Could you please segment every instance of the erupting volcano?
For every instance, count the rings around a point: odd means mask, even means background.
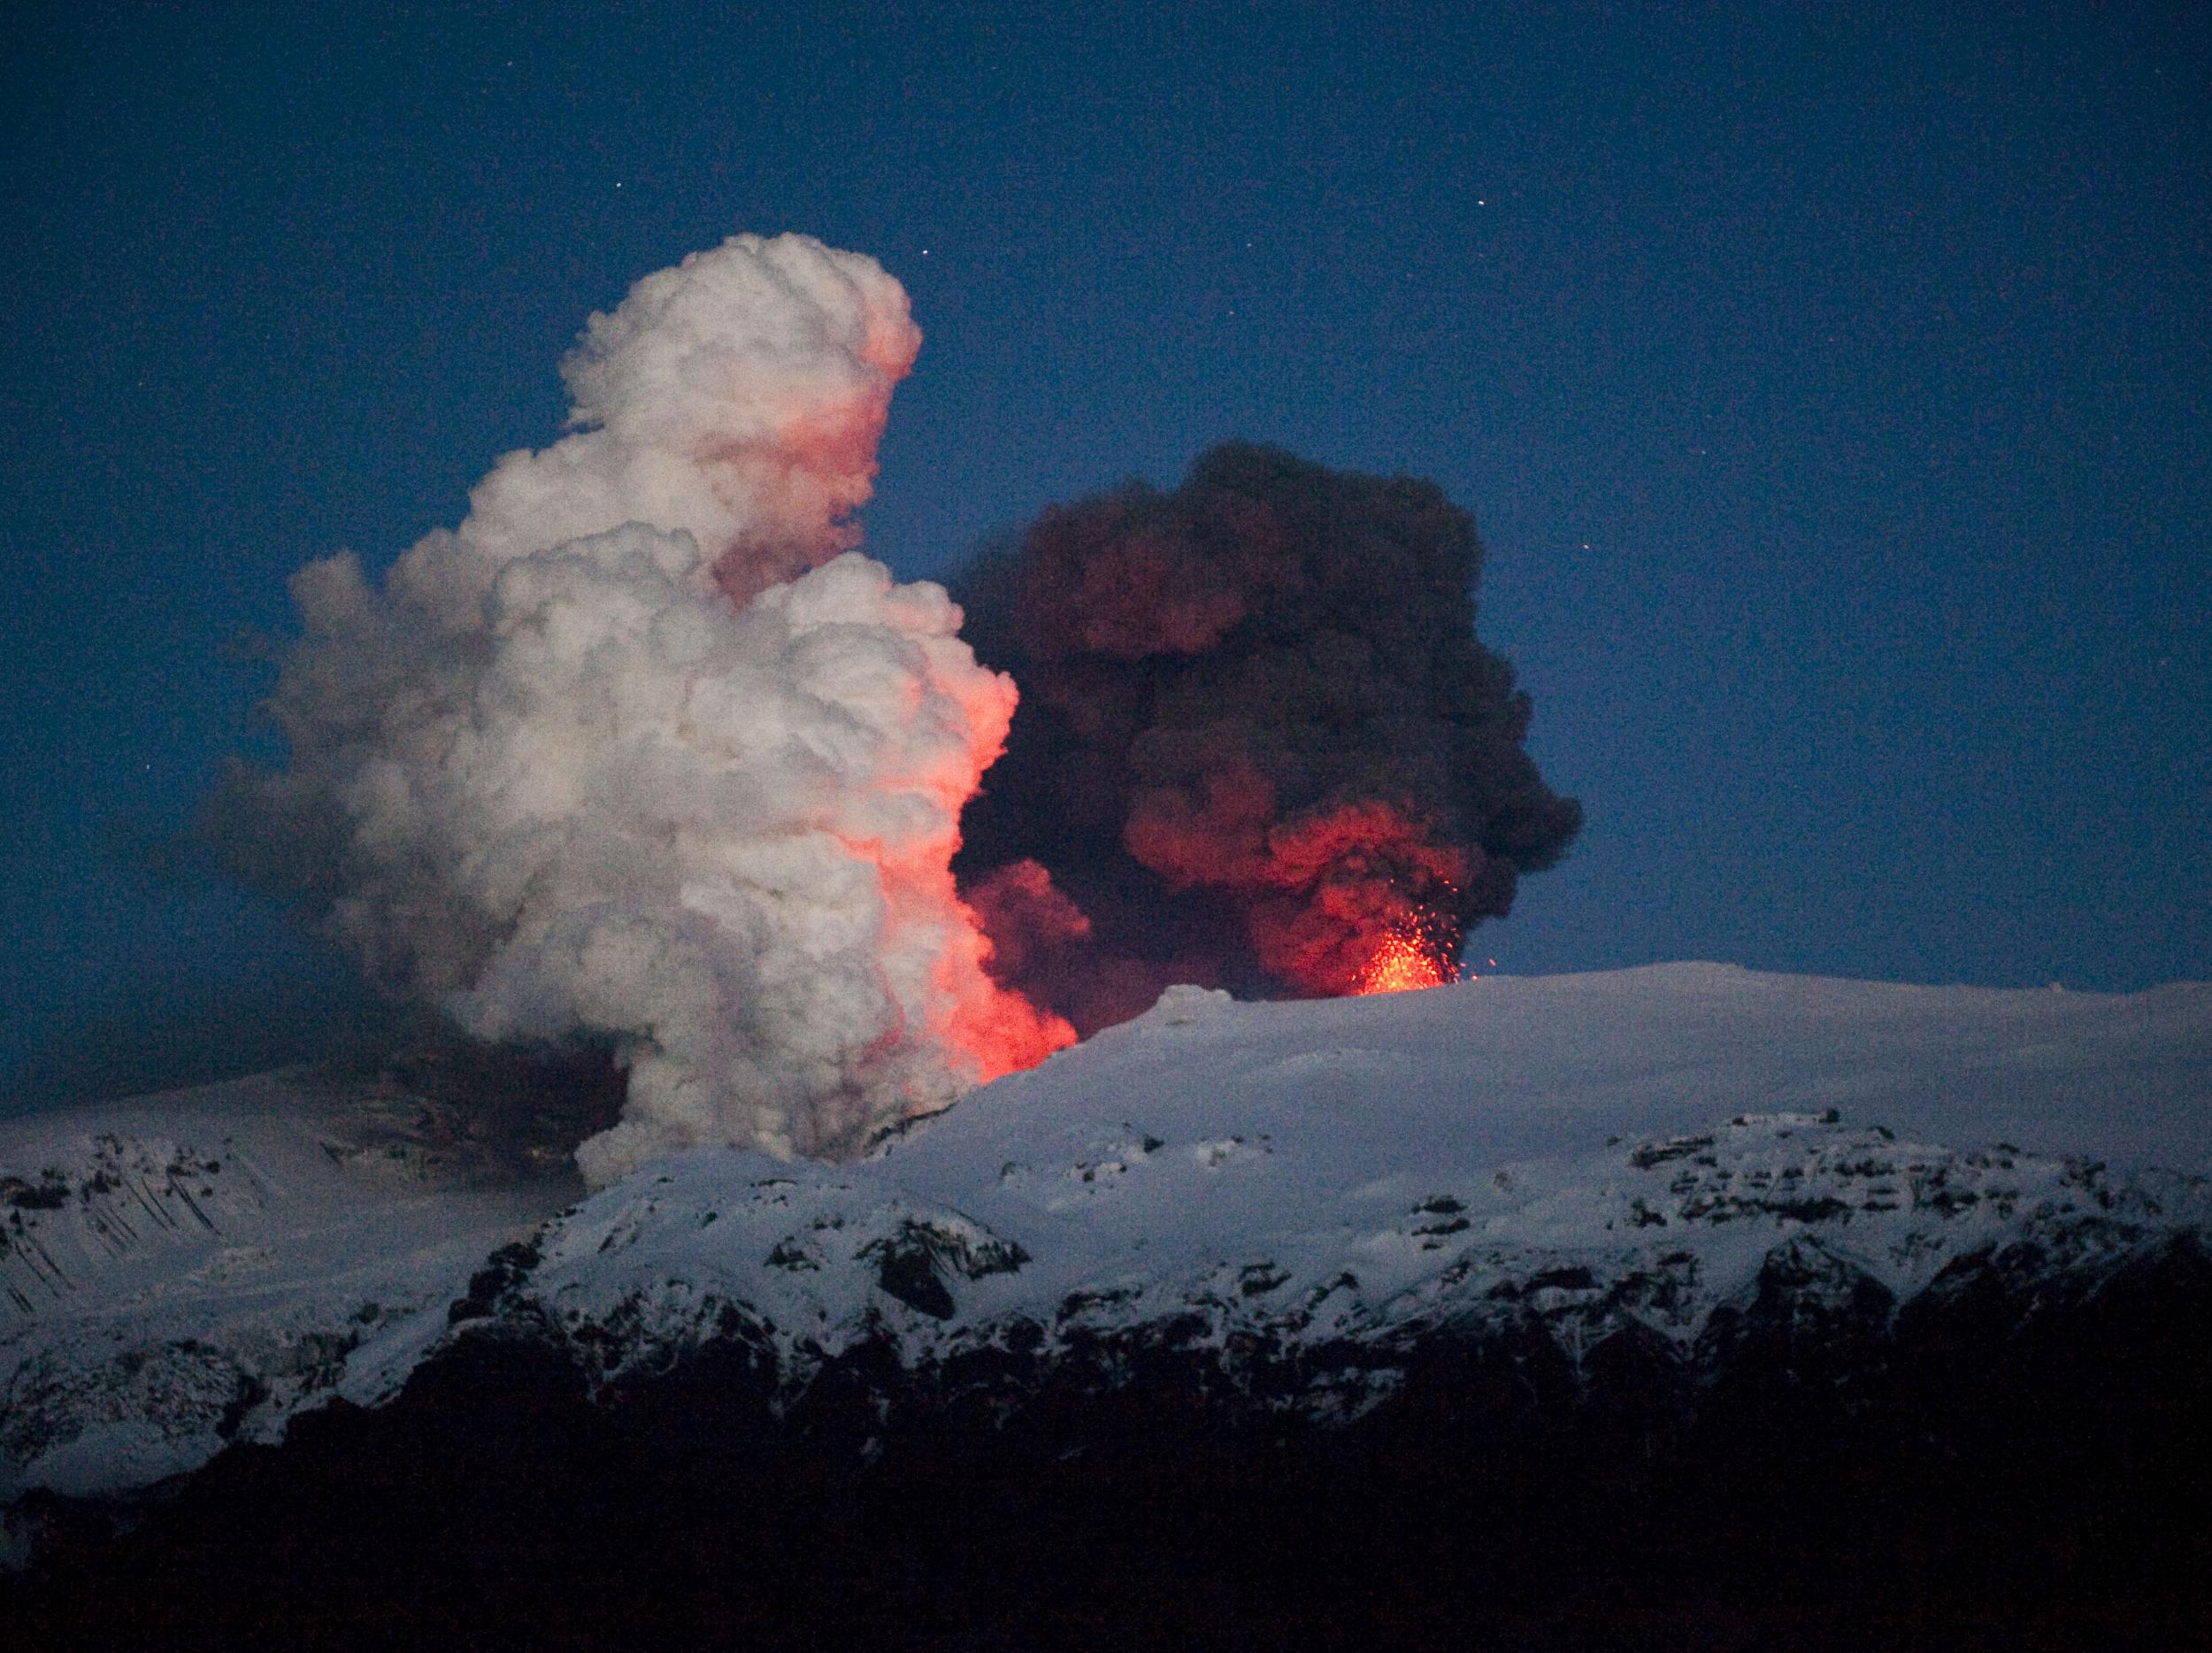
[[[1579,827],[1579,808],[1548,789],[1524,749],[1531,703],[1472,633],[1480,550],[1471,518],[1429,482],[1331,471],[1266,447],[1217,447],[1168,495],[1141,485],[1050,511],[965,580],[970,625],[940,586],[901,583],[854,549],[891,395],[920,346],[903,289],[872,260],[790,235],[738,238],[641,280],[612,313],[593,317],[563,370],[574,402],[568,435],[496,462],[457,529],[431,533],[375,580],[349,552],[308,566],[293,581],[303,625],[266,708],[290,742],[287,768],[234,771],[209,821],[234,868],[297,901],[388,992],[433,1005],[480,1040],[606,1048],[627,1074],[623,1118],[578,1151],[595,1184],[676,1149],[720,1144],[837,1159],[1187,982],[1252,995],[1338,996],[1448,981],[1463,930],[1509,908],[1519,875],[1554,862]]]

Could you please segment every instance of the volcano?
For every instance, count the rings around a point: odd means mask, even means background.
[[[841,1165],[707,1148],[661,1158],[588,1196],[563,1150],[597,1104],[546,1081],[489,1107],[419,1072],[311,1073],[20,1117],[1,1126],[0,1357],[11,1616],[28,1634],[169,1647],[185,1641],[632,1645],[645,1632],[750,1645],[1321,1646],[1389,1635],[1414,1646],[2170,1645],[2205,1621],[2212,1406],[2212,986],[2116,996],[1849,983],[1685,965],[1330,1000],[1247,1003],[1192,988]]]

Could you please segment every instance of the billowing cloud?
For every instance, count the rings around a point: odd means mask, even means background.
[[[1003,947],[998,972],[1090,1029],[1142,1008],[1166,981],[1194,980],[1253,993],[1332,994],[1356,990],[1386,942],[1454,953],[1464,928],[1509,910],[1521,875],[1553,865],[1579,829],[1579,806],[1549,790],[1525,748],[1532,705],[1507,663],[1477,641],[1473,593],[1482,557],[1472,519],[1429,481],[1334,471],[1271,448],[1230,443],[1206,452],[1171,493],[1141,484],[1045,511],[1017,542],[984,558],[960,586],[972,637],[987,662],[1014,672],[1025,696],[1008,755],[968,812],[964,872],[972,900]]]
[[[291,748],[281,771],[235,770],[211,809],[211,825],[241,872],[302,899],[389,992],[434,1002],[486,1039],[604,1039],[630,1072],[623,1119],[579,1152],[588,1177],[604,1182],[659,1152],[706,1142],[833,1157],[1068,1040],[1067,1026],[986,975],[986,945],[950,875],[961,808],[1002,745],[1017,697],[1011,680],[977,665],[941,588],[903,584],[852,550],[890,395],[919,347],[902,289],[872,260],[794,235],[736,238],[640,281],[612,314],[594,316],[563,371],[573,399],[572,432],[546,450],[506,455],[472,492],[467,519],[410,549],[379,583],[349,554],[305,567],[293,582],[303,628],[268,705]]]

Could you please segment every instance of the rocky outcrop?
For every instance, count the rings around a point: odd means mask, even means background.
[[[931,1626],[958,1646],[1311,1645],[1386,1631],[1408,1646],[2165,1645],[2203,1608],[2212,1433],[2212,1252],[2176,1190],[2016,1155],[1948,1156],[1828,1125],[1765,1123],[1695,1140],[1621,1144],[1596,1232],[1632,1242],[1496,1249],[1448,1194],[1413,1201],[1399,1227],[1448,1253],[1419,1289],[1367,1302],[1352,1271],[1314,1281],[1267,1260],[1227,1264],[1171,1293],[1156,1280],[1025,1295],[1045,1259],[956,1211],[874,1204],[833,1172],[726,1186],[707,1223],[684,1173],[582,1208],[488,1258],[443,1311],[448,1332],[378,1406],[342,1402],[296,1415],[282,1445],[238,1445],[153,1503],[120,1537],[50,1499],[46,1563],[14,1587],[13,1611],[44,1633],[96,1621],[109,1639],[169,1644],[179,1619],[216,1634],[633,1644],[643,1623],[717,1640],[911,1646]],[[669,1275],[665,1237],[728,1226],[760,1252],[749,1297],[710,1268]],[[2004,1203],[2011,1212],[1955,1246],[1941,1226]],[[608,1258],[643,1253],[657,1265],[624,1276]]]

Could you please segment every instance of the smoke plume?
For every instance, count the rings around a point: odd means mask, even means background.
[[[1472,519],[1428,481],[1334,472],[1271,448],[1226,443],[1201,457],[1180,488],[1164,494],[1141,483],[1046,512],[1015,542],[982,557],[958,588],[979,656],[1020,681],[1025,697],[1007,752],[965,815],[964,889],[995,944],[998,978],[1068,1015],[1084,1033],[1139,1011],[1170,980],[1303,996],[1351,992],[1386,940],[1417,935],[1451,960],[1465,927],[1509,911],[1520,875],[1553,865],[1579,829],[1580,807],[1548,788],[1525,749],[1532,708],[1509,665],[1476,641],[1473,592],[1482,557]]]
[[[794,235],[738,238],[639,281],[612,314],[595,315],[562,370],[573,400],[571,433],[546,450],[507,454],[472,492],[465,521],[425,537],[375,583],[349,553],[307,566],[292,583],[303,634],[285,656],[269,709],[290,744],[285,770],[234,769],[211,810],[214,828],[241,872],[302,900],[389,992],[433,1003],[487,1040],[609,1041],[629,1072],[624,1117],[578,1153],[590,1180],[609,1181],[657,1152],[708,1142],[833,1157],[1071,1039],[1067,1026],[986,975],[987,945],[952,882],[960,811],[1006,738],[1015,685],[976,663],[941,587],[904,584],[852,550],[890,395],[919,347],[902,288],[872,260]]]

